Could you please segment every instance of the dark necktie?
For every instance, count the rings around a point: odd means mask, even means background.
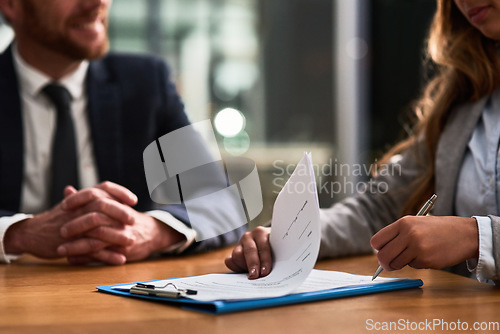
[[[65,186],[72,185],[78,190],[79,186],[78,169],[76,147],[76,138],[71,113],[71,102],[72,98],[68,90],[61,85],[52,83],[43,88],[43,92],[52,102],[55,106],[57,111],[56,124],[56,130],[53,138],[52,149],[52,165],[50,197],[50,205],[55,205],[63,199],[63,193]]]

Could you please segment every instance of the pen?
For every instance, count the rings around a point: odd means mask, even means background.
[[[423,205],[416,215],[417,216],[424,216],[428,214],[434,203],[437,198],[437,194],[433,194],[429,200]],[[378,269],[377,269],[372,278],[372,282],[375,278],[377,278],[380,273],[381,273],[383,269],[382,266],[379,265]]]

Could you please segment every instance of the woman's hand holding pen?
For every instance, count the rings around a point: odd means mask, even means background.
[[[372,247],[378,250],[378,259],[381,266],[388,271],[400,269],[407,265],[416,268],[424,268],[439,269],[457,264],[469,259],[478,258],[479,252],[478,228],[476,220],[472,218],[449,216],[444,217],[438,216],[405,216],[384,228],[374,235],[371,240]]]

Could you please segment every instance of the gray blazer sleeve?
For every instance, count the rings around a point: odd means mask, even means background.
[[[493,255],[495,262],[495,268],[497,281],[496,279],[495,283],[496,285],[500,285],[500,217],[496,216],[488,216],[491,218],[492,222],[493,244]]]
[[[322,229],[322,234],[319,258],[353,255],[373,252],[369,242],[372,235],[382,228],[400,218],[404,206],[413,191],[416,178],[423,173],[426,160],[425,148],[421,139],[400,155],[393,157],[390,163],[379,170],[379,174],[376,178],[369,181],[366,192],[357,194],[338,203],[327,209],[320,209],[320,217]]]

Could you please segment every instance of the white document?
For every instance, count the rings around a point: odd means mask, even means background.
[[[281,296],[294,292],[302,292],[317,291],[347,286],[372,284],[371,277],[330,271],[313,270],[318,255],[320,243],[320,236],[319,205],[313,168],[310,154],[306,153],[279,194],[274,205],[270,241],[273,252],[273,267],[271,272],[268,276],[254,280],[249,280],[246,274],[213,274],[176,279],[170,279],[151,282],[156,288],[165,286],[169,283],[173,283],[177,289],[188,289],[197,290],[197,295],[187,295],[186,298],[202,301],[225,300],[256,299]],[[112,288],[129,290],[133,285],[120,285]],[[387,282],[394,279],[378,278],[377,283]],[[172,290],[173,286],[169,285],[165,290]]]
[[[157,287],[162,287],[169,283],[174,284],[177,289],[190,289],[198,291],[196,295],[186,295],[185,298],[202,301],[226,300],[224,301],[237,300],[260,299],[281,296],[290,293],[303,293],[352,286],[370,285],[399,280],[392,278],[378,277],[376,281],[372,282],[371,276],[357,275],[341,272],[317,270],[313,269],[303,283],[299,286],[288,292],[283,293],[284,289],[280,289],[282,282],[276,284],[270,283],[264,283],[263,279],[249,280],[246,274],[212,274],[176,279],[170,279],[155,281],[147,284],[153,284]],[[128,291],[133,285],[120,285],[112,288],[119,290],[124,290]],[[175,291],[174,287],[170,285],[163,290]]]
[[[274,204],[271,228],[270,242],[273,252],[273,267],[271,273],[267,276],[257,280],[261,285],[273,285],[280,296],[292,291],[305,281],[315,264],[318,256],[321,237],[321,232],[319,214],[319,207],[314,172],[310,153],[305,153],[289,179],[278,195]]]

